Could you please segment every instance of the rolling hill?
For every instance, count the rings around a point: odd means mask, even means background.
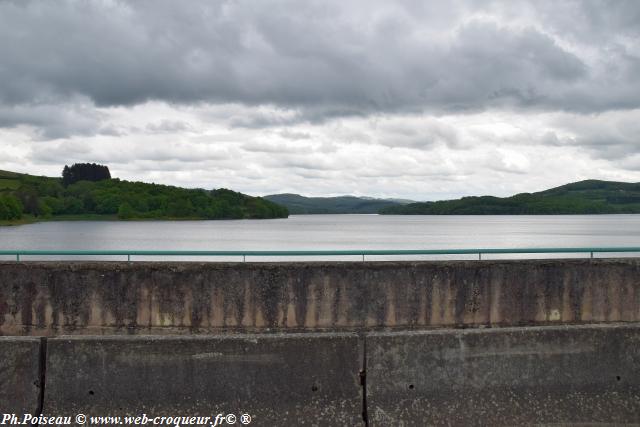
[[[392,206],[381,209],[380,214],[395,215],[497,215],[546,214],[605,214],[640,213],[640,183],[632,183],[596,180],[585,180],[533,193],[522,193],[509,197],[475,196],[452,200],[413,203],[401,206]]]
[[[387,207],[400,206],[412,201],[389,199],[380,199],[351,196],[327,197],[307,197],[296,194],[286,193],[264,196],[264,198],[287,208],[291,214],[376,214],[382,209]]]

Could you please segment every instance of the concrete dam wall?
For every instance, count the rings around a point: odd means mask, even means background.
[[[311,263],[9,263],[0,266],[0,414],[70,416],[75,426],[77,413],[92,416],[215,416],[220,413],[239,417],[249,413],[252,425],[384,426],[473,425],[640,425],[640,259],[444,262]]]
[[[441,262],[311,263],[7,263],[0,264],[0,335],[53,336],[61,334],[194,334],[220,332],[354,331],[375,329],[538,325],[601,322],[631,322],[640,320],[640,262],[636,259],[603,260]]]

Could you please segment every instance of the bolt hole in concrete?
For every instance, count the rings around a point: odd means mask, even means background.
[[[619,381],[621,380],[621,376],[616,376],[616,380]]]
[[[315,385],[314,384],[311,388],[312,391],[314,392],[318,390],[318,387]]]
[[[414,385],[413,384],[409,384],[408,388],[411,390],[415,389],[414,388]]]
[[[88,394],[90,395],[94,395],[94,391],[93,390],[89,390]]]

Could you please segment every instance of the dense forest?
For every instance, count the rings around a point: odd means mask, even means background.
[[[375,214],[382,208],[410,203],[411,201],[398,200],[392,199],[379,199],[350,196],[326,197],[307,197],[296,194],[285,193],[265,196],[263,198],[284,206],[288,209],[291,214]]]
[[[106,166],[91,164],[78,164],[70,167],[66,165],[61,178],[37,176],[0,171],[0,220],[4,223],[52,219],[94,219],[107,218],[130,219],[209,219],[280,218],[289,216],[287,209],[270,201],[225,189],[208,190],[200,189],[188,189],[164,185],[128,181],[112,178]]]
[[[423,202],[385,208],[379,212],[382,214],[425,215],[507,215],[530,214],[601,214],[640,213],[640,183],[630,183],[594,180],[586,180],[534,193],[523,193],[503,198],[490,196],[472,197],[464,197],[460,199],[430,202]]]

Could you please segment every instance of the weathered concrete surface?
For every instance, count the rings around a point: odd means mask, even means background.
[[[381,328],[419,329],[445,327],[536,325],[572,323],[640,321],[640,259],[598,259],[594,260],[550,260],[344,263],[112,263],[106,262],[0,263],[0,335],[113,334],[187,334],[231,332],[354,330]]]
[[[40,390],[40,339],[24,337],[0,337],[0,414],[8,413],[23,414],[35,414],[38,409]]]
[[[310,333],[211,337],[61,337],[48,340],[45,405],[45,414],[124,415],[128,414],[210,416],[218,413],[251,414],[253,425],[362,425],[362,391],[359,374],[363,361],[362,342],[353,334],[316,334]]]
[[[640,325],[591,325],[575,326],[430,331],[398,333],[372,333],[367,336],[366,352],[368,413],[371,426],[413,426],[436,425],[459,426],[572,425],[640,425]]]

